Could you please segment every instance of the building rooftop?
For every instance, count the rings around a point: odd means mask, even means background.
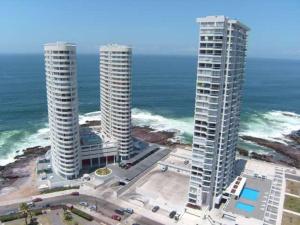
[[[130,181],[133,179],[148,168],[156,163],[164,157],[168,155],[170,152],[170,150],[168,149],[160,149],[146,158],[144,159],[136,165],[127,170],[124,176],[126,178],[124,179]],[[153,146],[148,147],[151,148],[153,148]]]
[[[231,197],[226,204],[224,208],[224,213],[226,214],[228,213],[235,216],[240,216],[248,218],[252,218],[260,220],[264,220],[264,215],[267,205],[269,195],[271,188],[272,181],[268,179],[264,179],[247,175],[242,175],[246,180],[245,184],[241,193],[239,196],[233,195]]]
[[[196,20],[197,23],[206,22],[225,22],[223,21],[228,20],[228,22],[232,23],[237,24],[242,27],[246,30],[249,31],[250,29],[249,27],[239,21],[240,20],[235,19],[231,19],[227,17],[226,17],[223,15],[219,15],[215,16],[209,16],[198,18]]]
[[[104,45],[100,47],[100,51],[131,51],[131,47],[125,45],[113,44],[107,44],[109,45]]]
[[[86,127],[81,127],[80,130],[80,139],[81,145],[92,145],[101,144],[102,142],[102,140],[100,134],[95,132],[95,131],[90,128]]]
[[[63,46],[71,46],[75,47],[76,45],[76,44],[68,42],[58,41],[57,42],[49,43],[44,44],[44,46],[58,46],[56,47]]]

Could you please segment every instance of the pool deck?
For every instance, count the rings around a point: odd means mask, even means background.
[[[244,175],[242,176],[247,178],[246,183],[244,187],[247,188],[253,189],[259,191],[259,195],[257,200],[255,201],[250,200],[242,197],[240,197],[237,199],[233,198],[233,197],[229,200],[228,204],[225,205],[224,210],[225,213],[235,214],[242,215],[248,218],[254,218],[259,220],[263,220],[266,207],[270,190],[271,188],[272,181],[268,179],[256,178],[252,176]],[[239,202],[253,206],[254,206],[254,210],[250,212],[245,211],[238,208],[236,208],[236,204]]]

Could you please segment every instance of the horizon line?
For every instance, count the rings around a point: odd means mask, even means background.
[[[133,53],[133,55],[138,56],[170,56],[189,57],[197,57],[197,55],[195,54],[184,54],[176,53],[178,54],[169,53],[165,53],[161,54],[157,53]],[[285,57],[281,58],[277,57],[256,56],[248,56],[246,59],[247,62],[247,59],[264,59],[283,60],[291,60],[298,61],[300,60],[300,56],[299,58],[292,57],[294,58]],[[17,53],[0,53],[0,56],[9,55],[44,55],[44,53],[40,52],[33,52],[27,53],[19,52]],[[77,53],[77,55],[100,55],[97,53],[93,53],[84,52],[80,53]]]

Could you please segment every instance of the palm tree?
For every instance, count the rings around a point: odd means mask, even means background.
[[[25,224],[27,225],[28,224],[27,221],[29,207],[28,206],[26,203],[21,203],[19,206],[20,211],[22,212],[25,220]]]

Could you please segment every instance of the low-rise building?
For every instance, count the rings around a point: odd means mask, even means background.
[[[81,153],[80,151],[81,165],[82,169],[86,169],[106,166],[108,164],[112,164],[117,162],[118,156],[118,143],[112,141],[104,142],[101,137],[101,133],[91,128],[87,127],[80,127],[80,137]]]

